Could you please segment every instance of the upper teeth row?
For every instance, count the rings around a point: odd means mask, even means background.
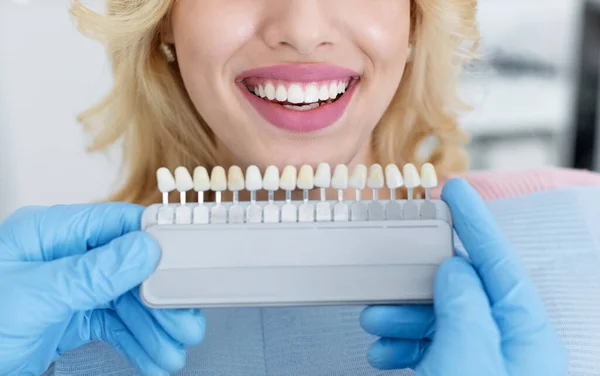
[[[369,168],[362,164],[357,165],[349,177],[348,167],[342,164],[336,166],[332,176],[332,170],[329,164],[323,163],[318,166],[315,174],[312,166],[304,165],[297,171],[296,167],[289,165],[285,167],[280,176],[278,166],[269,166],[262,177],[258,167],[252,165],[246,169],[245,179],[241,168],[237,166],[230,167],[227,174],[223,167],[217,166],[213,168],[210,175],[205,167],[197,167],[193,173],[193,177],[185,167],[177,167],[174,175],[166,168],[157,169],[158,188],[163,193],[174,191],[185,192],[193,190],[200,192],[211,191],[220,192],[228,190],[235,192],[243,190],[256,191],[263,189],[269,191],[285,190],[290,191],[297,189],[306,190],[317,188],[332,188],[340,190],[350,188],[362,190],[367,187],[371,189],[381,189],[385,187],[393,190],[404,186],[411,189],[421,186],[425,188],[434,188],[439,184],[434,166],[428,163],[422,166],[420,175],[414,164],[405,164],[401,173],[397,165],[393,164],[386,165],[385,172],[381,165],[375,163]]]
[[[275,84],[268,82],[264,85],[259,85],[251,89],[257,96],[271,100],[276,100],[282,102],[287,101],[294,104],[307,103],[313,103],[337,98],[338,95],[344,93],[350,82],[338,81],[331,81],[333,82],[322,84],[312,83],[310,84],[294,83],[288,86],[281,84]]]

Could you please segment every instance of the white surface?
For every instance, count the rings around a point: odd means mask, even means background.
[[[101,155],[90,155],[85,152],[87,142],[82,127],[75,122],[76,115],[99,98],[109,88],[110,74],[101,46],[86,39],[75,32],[67,11],[67,1],[37,1],[25,6],[6,1],[0,1],[0,43],[2,50],[0,57],[0,144],[0,219],[22,205],[35,204],[48,205],[58,203],[70,203],[100,199],[108,193],[116,175],[118,157],[112,161]]]
[[[111,160],[102,155],[89,155],[85,150],[87,140],[82,127],[74,121],[77,114],[95,102],[110,86],[110,71],[100,45],[81,36],[74,28],[67,12],[69,0],[32,0],[23,2],[0,1],[0,41],[2,48],[0,55],[0,220],[18,207],[31,204],[45,205],[88,201],[102,198],[114,187],[119,161],[117,152]],[[579,10],[579,0],[481,0],[479,16],[486,49],[490,51],[504,50],[530,54],[545,61],[553,61],[568,67],[575,51],[576,23],[573,18]],[[467,82],[465,87],[478,109],[465,118],[465,127],[471,132],[487,132],[491,130],[511,131],[514,127],[533,126],[562,129],[566,126],[570,109],[569,82],[524,80],[519,83],[493,79]],[[501,165],[516,163],[503,157],[500,149]],[[89,0],[85,2],[101,6],[104,0]],[[529,149],[536,156],[536,150],[524,148],[525,160]]]
[[[486,50],[493,51],[500,50],[507,54],[524,56],[555,64],[562,68],[570,68],[576,61],[577,56],[572,53],[576,50],[580,23],[579,19],[584,0],[479,0],[478,20],[483,41],[482,45]]]
[[[532,77],[515,78],[510,80],[496,76],[467,80],[461,83],[461,92],[464,99],[474,108],[462,118],[462,126],[469,133],[475,135],[481,133],[510,133],[517,128],[521,130],[525,129],[533,131],[538,130],[564,131],[570,124],[574,98],[573,94],[574,82],[568,78],[548,79]]]

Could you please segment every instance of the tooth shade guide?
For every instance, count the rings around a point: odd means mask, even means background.
[[[341,201],[334,204],[334,221],[338,222],[342,221],[344,222],[349,220],[349,207],[347,203]]]
[[[193,223],[196,224],[209,224],[210,222],[210,212],[208,207],[204,205],[199,205],[194,208],[193,215]]]
[[[410,199],[404,203],[402,207],[403,210],[402,215],[403,219],[408,220],[416,220],[420,219],[420,206],[418,201],[416,200]]]
[[[420,210],[420,219],[427,220],[433,220],[437,218],[437,208],[435,204],[431,201],[430,200],[426,200],[421,203]]]
[[[244,208],[238,204],[230,206],[228,214],[229,216],[229,223],[240,224],[244,223],[245,222],[244,213]]]
[[[184,204],[183,204],[176,207],[175,212],[175,223],[178,224],[188,224],[192,223],[192,210]]]
[[[315,220],[315,207],[313,204],[306,201],[299,205],[298,210],[298,221],[301,222],[314,222]]]
[[[389,201],[385,206],[385,211],[386,219],[389,220],[399,220],[403,219],[403,211],[402,206],[399,202],[394,200],[395,201]]]
[[[358,201],[351,205],[351,220],[354,221],[367,221],[368,219],[368,210],[364,203],[360,201]]]
[[[285,203],[281,208],[281,222],[297,222],[298,220],[298,210],[296,206],[294,204],[290,203]]]
[[[333,188],[333,176],[327,189],[321,179],[317,184],[317,167],[314,178],[314,192],[308,192],[309,184],[305,182],[302,189],[252,190],[234,190],[228,185],[226,190],[196,191],[195,185],[189,197],[178,185],[179,196],[175,196],[176,192],[172,191],[173,197],[167,191],[167,197],[173,204],[162,204],[166,210],[161,214],[161,223],[183,224],[232,223],[320,222],[341,221],[415,220],[434,219],[443,214],[435,202],[429,205],[425,202],[432,201],[430,188],[422,185],[408,188],[404,186],[392,190],[388,184],[383,186],[391,189],[380,192],[379,184],[365,182],[365,189],[371,188],[372,192],[363,193],[361,189],[357,189],[363,182],[359,179],[355,185],[348,184],[345,190]],[[345,193],[349,189],[354,189],[357,201],[352,201],[352,192]],[[424,178],[423,185],[433,185]],[[272,206],[267,210],[269,198]],[[179,197],[178,204],[172,201]],[[224,210],[214,208],[221,205]],[[185,208],[177,212],[177,207]],[[198,204],[192,203],[197,198]],[[399,205],[392,205],[397,200]],[[409,201],[415,201],[413,206]],[[284,208],[285,203],[290,204]]]
[[[265,206],[263,210],[263,219],[265,223],[278,223],[282,221],[280,215],[280,211],[279,207],[275,204],[270,203]]]

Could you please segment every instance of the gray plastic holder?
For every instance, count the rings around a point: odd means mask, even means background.
[[[440,264],[454,255],[452,220],[448,206],[441,200],[412,200],[411,207],[416,204],[417,211],[411,215],[411,219],[312,222],[266,223],[183,224],[176,220],[167,224],[160,210],[174,213],[181,204],[156,204],[148,207],[142,215],[142,229],[158,241],[162,251],[157,268],[141,286],[141,297],[146,305],[153,308],[192,308],[393,304],[430,303],[433,299],[435,275]],[[198,204],[191,203],[185,211],[193,213]],[[426,208],[430,209],[428,219],[422,218]],[[396,200],[397,205],[404,206],[408,201]],[[210,209],[215,203],[205,203]],[[362,201],[367,207],[372,202]],[[222,203],[227,209],[231,203]],[[245,208],[249,203],[239,203]],[[285,203],[275,202],[280,207]]]

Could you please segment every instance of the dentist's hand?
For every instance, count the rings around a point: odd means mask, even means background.
[[[205,322],[201,313],[194,310],[177,310],[169,311],[151,310],[141,304],[137,286],[152,274],[161,253],[158,244],[146,234],[139,231],[139,222],[143,208],[134,204],[104,204],[59,206],[48,208],[33,207],[21,209],[0,224],[0,375],[39,375],[64,352],[96,340],[109,343],[143,374],[158,375],[184,368],[186,355],[184,344],[197,344],[203,339]]]
[[[436,277],[434,306],[375,306],[367,308],[361,315],[361,324],[367,332],[382,337],[369,348],[368,359],[374,367],[383,369],[414,368],[419,376],[467,376],[471,375],[502,376],[562,376],[566,374],[566,356],[564,348],[550,324],[542,302],[525,270],[504,238],[481,199],[464,180],[451,180],[445,184],[441,198],[451,207],[455,229],[469,256],[471,263],[459,257],[452,258],[442,265]]]

